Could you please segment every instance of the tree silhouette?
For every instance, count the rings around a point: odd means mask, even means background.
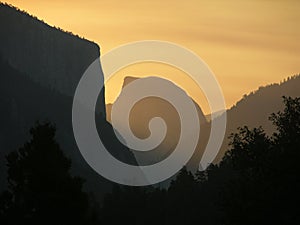
[[[194,202],[195,198],[197,189],[197,183],[193,174],[184,166],[179,172],[176,177],[171,183],[168,189],[166,201],[167,201],[165,211],[166,209],[166,224],[193,224],[197,215],[195,211],[196,207],[194,206],[198,203]]]
[[[210,165],[206,171],[198,171],[195,176],[184,167],[171,182],[168,189],[154,189],[146,191],[139,188],[117,187],[111,194],[107,195],[102,208],[102,215],[105,219],[103,224],[145,224],[193,224],[200,223],[212,225],[226,224],[231,225],[276,224],[299,224],[299,197],[300,183],[299,179],[300,137],[300,98],[283,98],[285,109],[281,112],[272,114],[270,118],[278,131],[269,138],[261,127],[251,129],[247,127],[239,128],[237,133],[230,135],[230,147],[220,164]],[[118,215],[117,220],[114,215]]]
[[[194,175],[184,167],[171,182],[169,188],[163,189],[152,187],[139,187],[115,186],[112,192],[106,195],[100,210],[100,217],[102,224],[131,224],[148,225],[157,223],[162,224],[191,224],[202,223],[210,225],[228,224],[232,225],[273,224],[299,224],[299,195],[300,183],[299,174],[300,166],[299,162],[300,154],[300,98],[283,98],[285,106],[283,111],[272,114],[270,119],[278,130],[269,138],[261,127],[252,129],[246,127],[240,128],[237,133],[231,135],[230,147],[220,164],[210,165],[206,171],[199,171]],[[88,208],[87,196],[82,191],[82,179],[71,176],[69,171],[71,163],[63,154],[54,139],[55,129],[51,124],[38,124],[31,131],[32,139],[17,151],[7,155],[9,189],[0,196],[0,208],[1,224],[90,224],[86,217]]]
[[[18,150],[7,155],[8,179],[9,186],[7,191],[2,194],[1,199],[0,213],[3,224],[87,224],[86,216],[88,207],[88,201],[87,196],[82,190],[83,180],[78,177],[72,177],[70,174],[71,161],[65,157],[62,151],[55,140],[55,127],[49,123],[42,124],[38,123],[29,131],[33,138]]]
[[[284,111],[273,114],[270,118],[278,131],[269,139],[261,128],[255,128],[250,130],[246,127],[240,129],[239,132],[231,136],[231,150],[227,152],[218,169],[223,176],[227,177],[222,187],[222,193],[218,200],[218,204],[223,212],[223,224],[299,224],[299,209],[294,207],[299,204],[299,197],[300,181],[299,177],[300,135],[300,98],[288,98],[284,97],[283,99],[285,106]]]
[[[270,119],[276,127],[277,131],[274,135],[273,134],[275,143],[279,144],[286,147],[290,147],[293,145],[299,144],[300,128],[300,97],[296,98],[287,97],[283,97],[283,101],[285,105],[283,112],[278,112],[275,114],[274,112],[270,117]]]
[[[300,97],[297,98],[285,97],[283,99],[285,106],[284,110],[275,114],[273,113],[270,118],[277,129],[272,138],[273,143],[273,148],[270,168],[272,173],[268,174],[271,181],[272,189],[272,195],[268,194],[269,206],[273,208],[272,213],[275,217],[278,223],[293,224],[299,224],[300,218],[299,208],[300,196],[299,192],[300,188],[300,178],[299,174],[300,170],[300,166],[299,162],[300,156]]]
[[[163,224],[194,224],[201,223],[211,225],[228,224],[232,225],[273,224],[299,224],[299,194],[300,186],[299,182],[300,134],[300,98],[289,98],[283,97],[285,107],[283,111],[271,115],[270,119],[278,130],[272,137],[268,137],[262,127],[251,129],[247,127],[239,128],[237,133],[230,135],[230,147],[220,164],[210,165],[206,171],[198,171],[195,176],[184,167],[171,182],[168,189],[149,188],[147,189],[127,187],[116,187],[112,193],[106,196],[102,209],[103,224],[121,224],[119,223],[145,225],[158,223]]]

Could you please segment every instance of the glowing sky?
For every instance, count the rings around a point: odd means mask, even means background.
[[[250,1],[242,0],[190,0],[180,1],[172,0],[156,1],[134,0],[129,1],[99,0],[72,0],[67,1],[49,0],[12,0],[7,2],[27,11],[48,23],[80,35],[99,44],[102,54],[119,45],[129,42],[147,39],[153,39],[169,41],[185,46],[199,55],[210,67],[215,74],[223,90],[226,101],[228,107],[232,106],[244,94],[256,89],[260,86],[279,81],[287,77],[300,72],[300,0],[272,0],[268,1],[262,0],[254,0]],[[121,71],[117,76],[106,85],[106,102],[112,102],[119,92],[124,76],[129,75],[143,76],[154,74],[164,75],[170,73],[165,77],[170,77],[171,70],[152,67],[150,69],[143,67]],[[180,78],[179,72],[173,71],[174,82],[182,87],[199,103],[207,114],[209,109],[204,104],[198,89],[186,78]]]

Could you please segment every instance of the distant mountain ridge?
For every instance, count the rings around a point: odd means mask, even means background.
[[[228,111],[229,116],[233,118],[237,116],[237,114],[243,114],[243,121],[236,121],[236,127],[243,123],[248,124],[251,126],[262,126],[268,132],[273,132],[273,126],[266,120],[265,122],[253,120],[253,119],[263,117],[268,118],[271,113],[279,111],[283,108],[283,104],[280,97],[285,96],[298,97],[300,94],[300,75],[294,75],[296,76],[289,77],[281,82],[268,85],[264,87],[261,87],[255,91],[248,94],[244,95],[242,99],[238,101],[235,105],[231,107]]]
[[[245,95],[232,107],[227,111],[227,122],[226,137],[224,141],[221,149],[215,161],[220,161],[223,156],[228,148],[228,136],[232,133],[236,132],[238,127],[248,126],[248,127],[252,128],[261,126],[269,136],[274,132],[275,132],[273,124],[269,120],[270,115],[277,112],[282,110],[284,106],[282,100],[282,96],[299,97],[300,95],[300,74],[289,77],[281,82],[268,85],[264,87],[259,87],[257,90]]]
[[[136,103],[131,110],[129,120],[130,128],[135,135],[142,139],[146,138],[151,134],[148,128],[148,124],[151,118],[155,117],[159,117],[163,119],[167,126],[167,133],[165,138],[159,146],[152,150],[146,153],[142,152],[133,151],[139,165],[148,165],[159,161],[167,157],[175,148],[178,142],[180,135],[180,119],[175,107],[165,100],[157,97],[147,97]],[[197,148],[199,150],[197,155],[191,159],[191,163],[188,164],[189,169],[194,171],[198,168],[195,162],[202,154],[208,138],[209,131],[208,127],[209,125],[201,109],[196,102],[191,99],[193,101],[198,114],[199,121],[199,125],[202,125]],[[130,76],[126,76],[123,82],[122,89],[130,83],[138,79],[150,79],[148,78],[139,78]],[[111,122],[111,116],[112,104],[106,104],[106,110],[107,120]],[[181,91],[181,88],[169,81],[169,85],[173,85],[176,90]],[[123,96],[125,103],[131,100],[124,96],[122,90],[119,96]],[[194,131],[193,130],[189,130],[191,135]],[[139,96],[139,93],[135,94]]]
[[[219,162],[228,149],[228,138],[230,134],[236,132],[238,127],[247,126],[251,128],[262,126],[268,134],[272,134],[274,132],[274,128],[272,124],[268,119],[270,115],[283,109],[282,96],[300,97],[300,74],[286,79],[282,82],[278,84],[272,84],[265,87],[261,87],[257,90],[245,96],[227,111],[227,125],[225,137],[221,148],[214,162]],[[144,138],[148,136],[147,129],[147,124],[150,118],[158,115],[165,119],[171,131],[171,141],[163,142],[162,152],[166,152],[166,149],[173,149],[177,142],[173,140],[178,140],[180,127],[176,117],[172,116],[172,111],[168,107],[166,103],[159,102],[159,100],[153,98],[151,99],[146,99],[138,103],[136,108],[133,108],[131,112],[131,128],[135,134],[141,138]],[[210,115],[205,116],[200,111],[199,116],[201,118],[201,134],[200,141],[193,156],[188,164],[188,168],[192,170],[197,169],[205,147],[210,133]],[[134,77],[125,77],[123,84],[124,87],[131,82],[140,78]],[[107,120],[111,121],[110,115],[113,104],[106,104]],[[157,158],[165,157],[165,153],[161,153],[164,155],[158,156],[156,155]],[[159,110],[164,113],[157,114],[157,110]],[[201,110],[197,104],[196,103],[197,108]],[[122,96],[122,90],[120,94]]]

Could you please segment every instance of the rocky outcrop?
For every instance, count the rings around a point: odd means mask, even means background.
[[[181,128],[179,115],[174,106],[167,101],[161,98],[151,96],[143,99],[136,103],[130,112],[129,123],[132,131],[139,139],[144,139],[150,136],[150,131],[148,126],[151,119],[155,117],[159,117],[163,119],[166,124],[167,130],[164,140],[153,150],[146,152],[133,151],[137,160],[140,165],[149,165],[160,161],[168,157],[176,147],[180,138]],[[194,102],[198,114],[199,122],[199,128],[201,125],[201,130],[197,147],[194,155],[191,159],[187,166],[190,170],[195,171],[198,169],[199,163],[207,142],[210,128],[210,124],[207,121],[201,109],[198,104]],[[148,79],[146,78],[140,78],[127,76],[124,80],[122,88],[123,88],[130,83],[138,79]],[[111,112],[113,105],[111,104],[106,104],[107,120],[111,122]],[[124,96],[124,94],[121,90],[119,97],[120,99],[121,95],[124,102],[130,102],[130,96]],[[179,91],[183,91],[180,88],[171,82],[168,83]],[[187,136],[191,136],[194,131],[189,129]],[[137,96],[144,91],[142,89],[135,93]],[[126,126],[121,124],[118,126]]]
[[[86,181],[85,188],[100,199],[103,194],[111,190],[112,183],[97,174],[86,162],[81,155],[74,138],[72,126],[72,102],[75,89],[83,73],[92,62],[98,58],[100,54],[98,45],[94,43],[57,28],[52,27],[32,16],[13,7],[0,3],[0,27],[1,31],[0,40],[0,157],[0,192],[7,186],[5,156],[10,152],[19,148],[29,139],[29,130],[37,120],[42,121],[47,120],[56,125],[57,129],[56,139],[65,153],[72,161],[72,174],[82,176]],[[123,161],[134,164],[135,160],[131,152],[118,141],[114,134],[113,128],[105,121],[105,111],[104,88],[98,99],[97,111],[95,115],[97,127],[100,135],[111,154]]]
[[[57,91],[65,95],[72,97],[79,81],[82,75],[89,65],[100,56],[100,50],[97,44],[74,35],[69,32],[65,32],[58,28],[52,27],[32,16],[8,5],[0,4],[0,27],[1,31],[0,40],[0,53],[7,63],[22,73],[26,73],[33,81],[43,86]],[[104,96],[104,92],[102,92],[100,97],[103,99],[102,104],[102,113],[105,113]]]

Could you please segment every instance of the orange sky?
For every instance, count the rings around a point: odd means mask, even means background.
[[[223,90],[227,106],[230,107],[246,93],[256,89],[260,86],[279,81],[289,76],[300,73],[300,1],[296,0],[254,0],[250,1],[242,0],[190,0],[180,1],[172,0],[156,1],[134,0],[129,1],[99,0],[72,0],[67,1],[49,0],[12,0],[7,2],[27,11],[48,23],[62,28],[94,41],[100,45],[102,54],[119,45],[129,42],[147,39],[153,39],[169,41],[185,46],[199,55],[210,67],[218,79]],[[141,65],[136,67],[132,66],[121,71],[106,86],[106,101],[111,103],[118,94],[124,76],[128,75],[143,76],[157,74],[172,80],[186,90],[202,107],[205,112],[209,113],[208,107],[196,86],[191,83],[180,71],[166,67]]]

